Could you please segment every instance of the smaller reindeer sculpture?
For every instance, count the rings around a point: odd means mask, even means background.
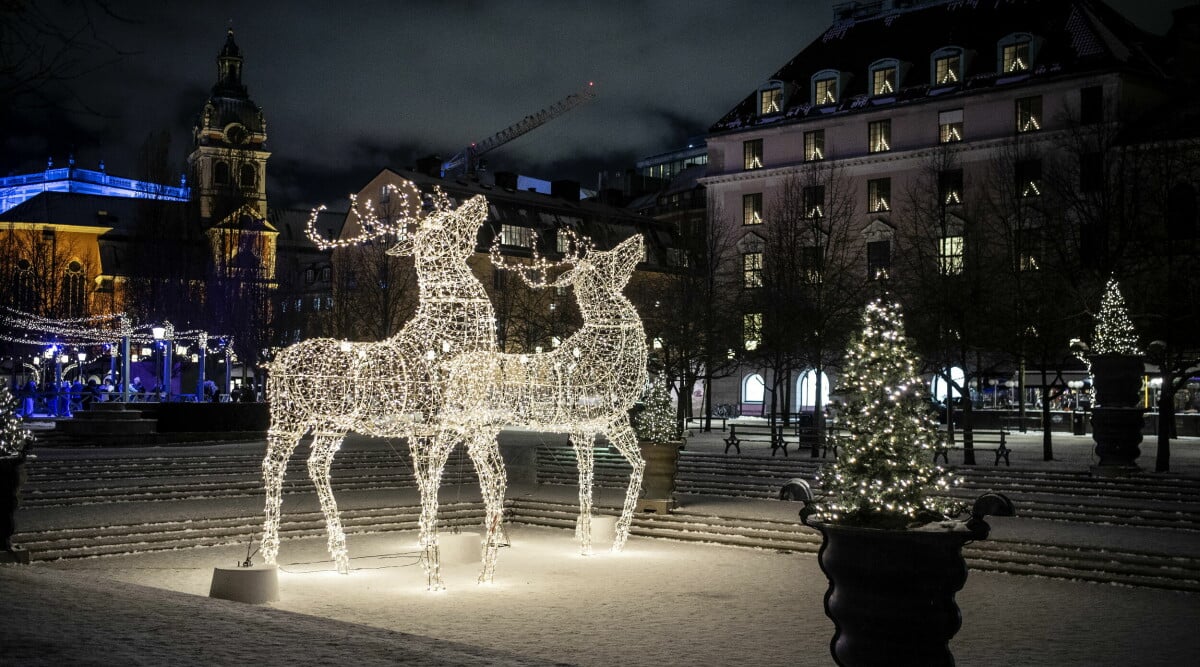
[[[620,551],[626,542],[640,489],[644,465],[628,413],[646,385],[647,348],[641,319],[622,291],[643,254],[642,237],[633,236],[607,252],[579,248],[563,262],[572,267],[551,281],[545,280],[547,264],[541,262],[542,286],[573,286],[583,322],[581,328],[550,352],[535,354],[505,354],[494,352],[468,352],[448,362],[442,417],[443,427],[455,431],[438,439],[447,444],[464,437],[472,450],[497,449],[496,436],[503,425],[515,425],[543,431],[568,433],[578,459],[580,514],[577,530],[582,553],[591,554],[591,510],[593,474],[593,442],[601,432],[633,467],[612,550]],[[521,275],[531,284],[535,283],[524,271]]]

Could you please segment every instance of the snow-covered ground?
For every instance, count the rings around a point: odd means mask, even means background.
[[[244,547],[222,547],[0,567],[0,665],[116,664],[521,664],[564,663],[586,665],[827,665],[832,625],[821,609],[826,583],[813,555],[687,543],[632,537],[624,553],[579,557],[570,531],[516,525],[510,528],[511,548],[503,549],[494,585],[476,585],[477,563],[446,565],[447,592],[430,593],[412,549],[414,534],[350,536],[354,570],[346,577],[330,571],[323,539],[291,540],[282,545],[279,602],[256,606],[206,598],[214,566],[230,567],[246,556]],[[979,572],[972,572],[958,599],[965,622],[950,647],[961,665],[1196,665],[1200,654],[1200,595]]]

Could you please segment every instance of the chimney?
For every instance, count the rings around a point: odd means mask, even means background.
[[[518,176],[515,172],[501,171],[496,171],[494,175],[495,186],[503,189],[516,191],[518,182]]]
[[[436,154],[417,159],[416,164],[416,171],[425,175],[433,177],[441,177],[441,171],[442,159]]]
[[[551,182],[551,194],[553,197],[577,203],[580,199],[580,185],[578,181],[570,180],[556,180]]]

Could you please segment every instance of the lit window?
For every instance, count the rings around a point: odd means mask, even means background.
[[[500,244],[506,246],[529,248],[533,248],[533,230],[530,228],[514,225],[505,224],[501,226],[500,240]]]
[[[804,216],[809,219],[815,219],[823,217],[823,210],[825,193],[825,189],[823,185],[816,186],[806,186],[803,190],[803,204]]]
[[[746,288],[757,288],[762,286],[763,254],[760,252],[743,253],[743,286]]]
[[[805,281],[811,284],[818,284],[822,282],[823,266],[823,249],[819,246],[805,246],[800,248],[800,269],[801,275]]]
[[[890,240],[883,240],[871,241],[867,242],[867,257],[868,279],[873,280],[885,279],[891,268],[891,245]]]
[[[284,313],[288,312],[290,300],[285,300],[281,302],[281,311]]]
[[[761,340],[762,332],[762,313],[745,313],[743,316],[743,331],[744,349],[748,351],[752,351],[756,350]]]
[[[827,78],[815,81],[814,86],[814,99],[815,103],[820,105],[837,103],[838,99],[837,78]]]
[[[321,309],[322,301],[321,297],[314,297],[312,304],[312,311],[320,311]]]
[[[955,170],[946,170],[939,173],[939,198],[943,205],[949,206],[960,205],[963,203],[963,172],[960,168]]]
[[[869,212],[885,212],[890,211],[890,178],[884,178],[880,179],[873,179],[868,181],[868,208]]]
[[[1042,237],[1041,229],[1033,228],[1031,229],[1018,229],[1016,236],[1016,246],[1019,271],[1035,271],[1041,268],[1039,258],[1041,253]]]
[[[305,282],[310,284],[315,281],[315,272],[313,268],[309,268],[305,270]]]
[[[875,69],[872,73],[872,89],[873,95],[886,95],[895,93],[897,85],[897,68],[893,66]]]
[[[963,236],[947,236],[939,239],[939,272],[943,275],[957,275],[963,272]]]
[[[825,159],[825,135],[824,130],[809,131],[804,133],[805,157],[805,161],[817,161]]]
[[[757,139],[743,142],[744,156],[744,169],[748,170],[759,169],[763,167],[763,143],[761,139]]]
[[[1017,192],[1021,198],[1037,197],[1041,195],[1041,188],[1042,172],[1040,160],[1020,160],[1016,165]]]
[[[331,267],[326,266],[321,269],[321,280],[324,282],[331,282]]]
[[[302,304],[303,302],[301,298],[297,298],[295,301],[295,311],[299,313],[302,309]]]
[[[963,109],[947,110],[939,113],[939,143],[945,143],[957,142],[963,140]]]
[[[1042,98],[1038,96],[1016,99],[1016,129],[1018,133],[1022,133],[1036,131],[1041,129],[1042,107]]]
[[[762,223],[762,217],[763,201],[761,192],[743,195],[743,225],[757,225]]]
[[[783,101],[783,92],[782,88],[771,88],[760,92],[760,115],[768,115],[781,112]]]
[[[869,123],[869,144],[868,148],[870,153],[883,152],[891,150],[890,141],[890,119],[874,121]]]
[[[936,85],[946,85],[958,83],[961,79],[961,55],[957,54],[935,57],[934,66],[934,81]]]
[[[1009,73],[1027,71],[1030,66],[1030,44],[1028,40],[1016,43],[1010,44],[1003,46],[1003,73]]]
[[[566,230],[560,230],[556,235],[556,253],[564,254],[570,251],[570,235],[566,233]]]

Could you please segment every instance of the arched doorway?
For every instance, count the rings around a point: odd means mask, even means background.
[[[818,378],[816,369],[809,369],[797,378],[796,395],[796,411],[811,411],[816,404],[817,392],[817,382]],[[830,388],[830,382],[826,373],[820,372],[820,405],[825,406],[829,404]]]
[[[748,415],[761,415],[763,411],[763,404],[765,392],[765,383],[761,374],[753,373],[745,376],[742,381],[741,398],[741,413]]]

